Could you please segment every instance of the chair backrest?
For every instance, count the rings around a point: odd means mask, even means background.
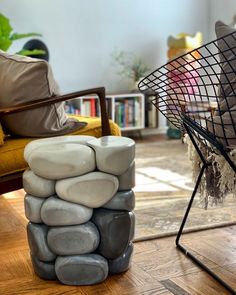
[[[178,128],[184,131],[186,123],[191,128],[196,138],[208,144],[218,144],[225,148],[227,146],[236,144],[236,31],[233,32],[204,45],[170,61],[147,76],[139,83],[139,89],[143,92],[151,89],[155,98],[151,101],[171,123]]]

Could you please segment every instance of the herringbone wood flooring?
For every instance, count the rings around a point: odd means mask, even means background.
[[[93,286],[75,287],[62,285],[55,281],[45,281],[40,279],[33,273],[29,255],[29,251],[27,243],[25,226],[28,221],[24,218],[23,201],[24,191],[22,190],[0,197],[0,294],[9,295],[57,295],[61,294],[104,295],[108,294],[115,295],[151,294],[156,295],[171,295],[169,294],[182,295],[188,294],[195,295],[223,295],[229,293],[178,251],[176,250],[173,237],[159,239],[143,242],[134,243],[134,255],[131,269],[125,273],[120,275],[111,276],[104,282],[98,285]],[[194,233],[186,234],[183,240],[188,246],[196,251],[199,255],[205,261],[221,275],[236,289],[236,226],[230,227],[217,229]]]

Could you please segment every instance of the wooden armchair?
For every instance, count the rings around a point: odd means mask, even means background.
[[[7,115],[45,106],[65,101],[82,96],[87,95],[97,95],[99,99],[101,114],[101,120],[96,117],[96,124],[97,132],[95,136],[120,135],[120,131],[117,125],[113,122],[108,120],[108,115],[106,109],[105,94],[105,90],[105,87],[95,88],[79,91],[68,94],[57,96],[49,97],[24,104],[22,104],[12,107],[4,108],[0,108],[0,122],[2,117]],[[11,136],[6,138],[4,145],[0,147],[0,166],[4,158],[4,153],[5,151],[4,146],[7,145],[8,147],[8,158],[9,156],[9,150],[12,159],[20,159],[21,165],[14,167],[14,169],[2,172],[0,170],[0,194],[6,193],[12,191],[22,188],[22,174],[27,166],[23,159],[23,154],[24,146],[29,142],[36,138],[26,138],[28,139],[16,138]],[[91,124],[88,117],[88,125],[84,128],[81,129],[72,135],[94,135],[92,129],[91,131],[85,128]],[[14,150],[10,147],[19,143],[21,143],[17,151],[18,155],[17,156],[14,154]]]

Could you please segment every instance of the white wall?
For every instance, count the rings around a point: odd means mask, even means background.
[[[169,35],[175,35],[182,31],[192,34],[198,31],[202,31],[206,41],[208,37],[209,17],[209,0],[88,0],[0,0],[0,11],[10,18],[13,28],[18,32],[25,32],[34,31],[43,33],[42,39],[48,46],[50,53],[50,62],[53,68],[55,76],[60,85],[63,92],[71,91],[98,86],[106,86],[108,92],[118,92],[130,90],[131,81],[117,75],[117,69],[114,65],[110,54],[116,49],[131,51],[143,58],[150,68],[154,69],[166,62],[166,40]],[[27,40],[16,42],[11,51],[18,50]],[[231,2],[235,1],[225,0],[216,2]]]
[[[226,23],[226,24],[230,24],[232,22],[233,18],[233,17],[236,13],[236,1],[234,0],[210,0],[209,19],[210,20],[209,24],[209,30],[210,32],[209,39],[212,40],[216,38],[215,33],[215,21],[220,20]]]

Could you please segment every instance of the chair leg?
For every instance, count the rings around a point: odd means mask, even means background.
[[[180,243],[180,238],[181,236],[186,222],[190,211],[192,206],[192,204],[202,177],[205,169],[206,169],[207,165],[208,164],[204,163],[199,174],[198,178],[188,205],[178,232],[176,239],[176,247],[199,266],[203,269],[217,281],[227,289],[231,293],[236,295],[236,290],[232,289],[227,283],[218,276],[210,269],[203,263],[197,258],[186,248],[181,244]]]

